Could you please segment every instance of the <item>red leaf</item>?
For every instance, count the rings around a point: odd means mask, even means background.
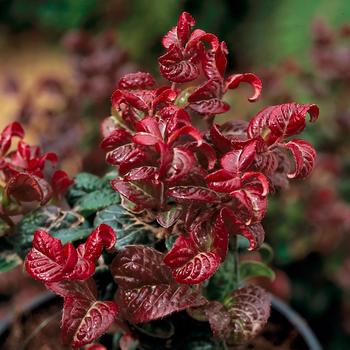
[[[213,275],[218,268],[222,260],[226,257],[228,246],[228,233],[225,228],[221,215],[218,215],[213,226],[208,228],[204,226],[212,225],[207,223],[200,223],[190,232],[190,236],[186,237],[182,235],[179,236],[172,248],[164,258],[164,263],[168,265],[172,270],[175,280],[180,283],[189,284],[197,284],[204,281]]]
[[[232,330],[230,340],[230,344],[241,344],[251,340],[258,335],[266,324],[270,315],[271,301],[271,296],[265,290],[258,286],[250,285],[236,290],[232,295],[233,305],[228,309],[231,316]]]
[[[28,273],[35,279],[45,282],[57,282],[63,279],[67,273],[73,270],[78,258],[76,251],[69,244],[67,248],[63,249],[61,241],[51,236],[44,231],[35,231],[33,242],[33,247],[25,259],[25,266]]]
[[[200,114],[211,115],[219,114],[227,112],[230,108],[230,106],[219,98],[211,98],[211,99],[199,101],[197,102],[192,102],[189,107]]]
[[[204,281],[213,275],[218,268],[221,262],[221,258],[216,254],[212,252],[200,251],[192,237],[186,237],[181,234],[168,254],[164,257],[164,263],[170,267],[173,271],[173,276],[177,282],[187,284],[198,284]]]
[[[173,158],[169,168],[166,175],[166,182],[173,182],[178,181],[185,177],[192,169],[195,163],[194,155],[189,151],[185,149],[177,148],[175,147],[173,150]]]
[[[158,170],[156,167],[148,166],[141,166],[143,167],[138,167],[131,170],[126,174],[124,176],[124,180],[128,181],[147,180],[156,180],[158,177]]]
[[[230,106],[226,103],[221,100],[223,92],[222,85],[222,81],[218,79],[214,78],[209,80],[203,85],[198,88],[189,96],[188,101],[190,103],[189,107],[199,113],[213,115],[223,113],[229,110]]]
[[[171,103],[176,99],[177,95],[176,91],[175,91],[170,88],[161,88],[157,90],[156,95],[156,96],[152,102],[152,107],[153,109],[160,108],[163,106]]]
[[[223,153],[225,153],[232,149],[232,145],[231,140],[223,134],[220,130],[218,125],[217,124],[213,124],[210,130],[210,137],[215,147]]]
[[[314,167],[316,155],[316,151],[314,149],[311,144],[306,141],[298,139],[293,139],[284,146],[291,151],[295,162],[295,168],[294,172],[288,174],[288,178],[303,178],[308,176],[312,171]]]
[[[214,335],[218,338],[226,341],[229,346],[240,344],[246,344],[260,333],[267,322],[270,314],[271,300],[271,296],[259,286],[250,285],[236,290],[231,295],[231,302],[225,306],[217,302],[212,302],[204,308]]]
[[[112,180],[111,184],[114,190],[115,190],[128,199],[136,204],[140,205],[143,207],[152,208],[158,206],[158,199],[153,192],[151,185],[146,186],[146,184],[143,184],[137,181],[129,182],[125,182],[122,180],[116,179]]]
[[[106,162],[112,165],[119,165],[122,163],[134,163],[143,159],[144,157],[144,153],[136,145],[132,143],[129,143],[118,147],[112,151],[108,153],[106,158]]]
[[[205,74],[208,79],[215,78],[223,80],[226,69],[227,61],[226,56],[228,52],[225,42],[221,42],[219,46],[218,46],[216,50],[211,50],[207,53],[203,55],[202,60],[202,64],[203,70]]]
[[[147,117],[143,119],[137,124],[137,131],[142,131],[151,135],[160,140],[162,139],[162,135],[160,131],[160,125],[155,118],[151,117]]]
[[[233,75],[228,78],[226,82],[226,89],[233,89],[237,88],[240,84],[242,82],[249,83],[254,89],[254,93],[252,97],[248,98],[249,101],[252,102],[256,101],[259,97],[261,93],[262,87],[262,83],[260,79],[254,74],[250,73],[245,73],[243,74],[239,74]]]
[[[97,293],[95,281],[91,278],[81,281],[77,280],[75,281],[67,280],[63,280],[56,282],[45,282],[45,286],[50,290],[56,294],[64,298],[68,296],[74,298],[87,298],[92,300],[96,298]]]
[[[51,184],[53,191],[57,197],[58,196],[64,195],[67,190],[74,182],[73,180],[69,178],[68,174],[64,171],[60,170],[56,170],[58,171],[55,171],[51,179]]]
[[[233,211],[232,209],[228,208],[223,208],[220,214],[228,232],[232,234],[238,234],[243,236],[248,239],[250,245],[249,250],[255,250],[259,248],[263,242],[265,237],[265,233],[262,225],[259,223],[248,225],[243,224],[237,215],[237,210]]]
[[[199,76],[200,72],[199,68],[197,64],[192,62],[184,57],[181,51],[178,47],[174,45],[170,48],[168,52],[163,55],[159,58],[160,68],[160,72],[167,80],[178,83],[183,83],[188,82],[194,80]]]
[[[81,244],[77,249],[78,258],[73,270],[71,273],[65,275],[64,278],[68,280],[85,280],[89,278],[94,274],[95,270],[95,265],[96,261],[92,259],[88,259],[86,256],[88,252],[87,251],[85,245],[86,244]]]
[[[111,271],[118,286],[117,299],[124,315],[130,322],[134,323],[145,322],[164,317],[174,312],[183,310],[189,307],[203,305],[207,301],[195,290],[186,285],[178,285],[172,278],[170,269],[163,262],[164,255],[152,248],[144,246],[127,246],[120,251],[113,261],[111,267]]]
[[[28,272],[36,279],[46,282],[59,282],[65,280],[84,280],[92,276],[95,270],[95,264],[102,252],[104,246],[108,251],[114,248],[116,241],[116,234],[109,225],[101,224],[90,234],[86,242],[80,245],[77,250],[69,243],[62,247],[61,241],[51,236],[44,231],[35,231],[33,242],[33,247],[26,258],[25,265]]]
[[[250,245],[248,250],[254,250],[259,249],[263,242],[264,242],[265,234],[263,226],[259,223],[255,223],[257,224],[249,225],[250,226],[242,225],[240,226],[239,233],[243,236],[248,239]]]
[[[208,318],[209,323],[214,336],[219,339],[224,339],[228,338],[230,334],[233,330],[231,324],[231,317],[229,313],[224,306],[224,305],[217,301],[211,301],[208,305],[204,306],[205,310],[205,313]]]
[[[308,112],[310,115],[310,122],[314,121],[318,118],[319,110],[317,106],[313,104],[305,104],[305,105],[294,103],[288,103],[269,107],[268,107],[259,112],[250,122],[248,128],[248,136],[252,138],[258,136],[262,136],[269,145],[279,141],[284,138],[300,133],[305,128],[306,124],[305,118]]]
[[[204,187],[188,186],[176,186],[168,189],[168,195],[178,200],[189,201],[199,201],[203,202],[212,203],[219,201],[219,196],[213,191],[209,189]]]
[[[240,177],[236,176],[234,176],[225,170],[224,169],[220,169],[208,175],[205,179],[209,188],[215,191],[223,193],[229,193],[237,189],[241,186],[241,181]]]
[[[42,206],[50,200],[52,194],[52,190],[49,184],[43,179],[28,173],[19,173],[10,179],[6,185],[6,194],[10,197],[14,198],[20,202],[31,202],[38,201]]]
[[[195,24],[195,20],[193,18],[189,13],[185,12],[183,12],[179,17],[177,25],[177,37],[180,43],[184,46],[189,38],[191,29]]]
[[[149,107],[145,101],[135,93],[129,92],[125,90],[115,90],[112,95],[112,106],[118,110],[118,109],[122,103],[124,103],[137,109],[138,110],[146,112],[147,111]]]
[[[11,137],[15,136],[21,138],[25,137],[24,136],[24,130],[22,126],[19,122],[12,122],[4,128],[5,129],[1,132],[1,136],[7,137]]]
[[[180,138],[181,136],[188,135],[192,137],[196,140],[198,145],[201,145],[202,143],[202,136],[198,129],[197,129],[190,125],[187,125],[175,130],[174,131],[170,136],[168,139],[168,144],[170,145],[172,144]]]
[[[117,240],[116,238],[116,234],[112,228],[108,225],[104,224],[100,224],[100,225],[96,227],[94,231],[90,234],[85,243],[85,251],[84,258],[91,261],[95,262],[101,256],[103,247],[109,250],[113,249],[115,245]]]
[[[216,153],[214,148],[208,143],[204,141],[203,142],[202,144],[198,146],[197,142],[192,142],[186,143],[183,147],[195,153],[199,162],[202,166],[204,168],[210,171],[211,170],[215,167],[217,158],[216,157]]]
[[[171,29],[164,37],[162,41],[163,46],[168,49],[171,45],[176,44],[180,44],[183,46],[185,45],[189,37],[191,28],[195,25],[195,22],[193,18],[190,14],[186,12],[182,12],[178,19],[177,26]]]
[[[220,162],[222,167],[228,172],[233,174],[237,174],[248,169],[254,161],[256,153],[256,149],[257,141],[255,140],[251,140],[246,143],[242,149],[235,149],[227,153],[222,157]]]
[[[119,84],[118,85],[120,89],[143,89],[152,87],[155,83],[154,79],[150,73],[146,72],[137,72],[135,73],[130,73],[125,75],[119,80]]]
[[[147,146],[151,146],[163,141],[161,139],[149,133],[143,132],[138,132],[140,133],[136,133],[133,137],[133,141],[138,144]]]
[[[238,213],[237,214],[238,217],[247,224],[254,223],[261,221],[265,215],[267,207],[267,201],[266,197],[261,194],[261,190],[249,185],[244,188],[233,191],[229,194],[235,199]]]
[[[100,145],[101,148],[108,151],[115,149],[117,147],[131,142],[131,134],[123,129],[116,129],[111,132],[108,136],[103,139]]]
[[[108,301],[98,301],[85,298],[80,298],[66,297],[64,301],[64,307],[62,319],[62,339],[64,344],[70,344],[74,348],[78,348],[90,343],[107,331],[109,327],[114,321],[118,312],[118,307],[114,302]]]
[[[13,122],[4,128],[0,136],[0,153],[1,155],[5,155],[8,150],[10,149],[11,145],[12,137],[19,137],[21,140],[24,136],[24,130],[20,123],[16,122]]]

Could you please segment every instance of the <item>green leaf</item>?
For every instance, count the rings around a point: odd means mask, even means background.
[[[92,229],[88,227],[76,227],[74,228],[66,228],[51,232],[52,236],[61,240],[63,244],[70,242],[72,242],[84,239],[88,237],[92,231]]]
[[[67,194],[67,198],[70,204],[73,205],[75,204],[77,200],[88,193],[95,192],[98,188],[99,190],[100,182],[101,181],[99,177],[92,174],[86,173],[79,173],[74,179],[74,183],[69,189]]]
[[[159,228],[140,220],[139,216],[133,214],[119,205],[113,205],[97,213],[94,223],[95,227],[102,223],[108,224],[116,231],[118,239],[116,248],[120,248],[126,245],[135,244],[149,244],[154,242],[155,236],[158,232]]]
[[[27,252],[31,247],[33,236],[35,231],[39,228],[47,228],[59,217],[60,213],[60,209],[56,207],[52,206],[41,208],[23,217],[21,221],[15,226],[14,231],[16,233],[8,237],[9,242],[14,245],[16,251],[21,257],[25,256]]]
[[[221,264],[219,268],[215,274],[209,281],[207,292],[207,296],[209,300],[216,300],[223,301],[227,295],[238,287],[235,282],[234,262],[234,258],[231,252],[226,257],[225,261]]]
[[[7,237],[7,241],[14,246],[16,252],[22,257],[26,256],[27,251],[31,248],[34,232],[39,229],[43,229],[53,234],[61,230],[68,230],[73,228],[86,227],[87,224],[82,216],[72,211],[63,211],[59,208],[54,206],[47,206],[39,209],[23,217],[21,221],[14,228],[14,234]],[[82,233],[76,235],[76,239],[80,239]]]
[[[22,263],[22,259],[14,252],[9,250],[5,250],[5,251],[0,252],[0,273],[2,272],[6,272],[11,270]]]
[[[267,264],[271,262],[273,260],[274,254],[272,247],[268,244],[267,243],[263,243],[259,249],[259,252],[264,263]]]
[[[120,198],[117,192],[116,192],[111,188],[103,188],[105,189],[98,190],[87,194],[81,197],[77,202],[75,208],[77,211],[86,217],[113,204],[120,203]]]
[[[255,277],[264,277],[268,278],[272,281],[275,277],[275,274],[268,266],[263,263],[255,261],[244,261],[240,263],[240,277],[241,281],[242,281]]]
[[[174,234],[170,235],[168,235],[165,240],[165,245],[167,250],[170,251],[175,242],[179,236]]]

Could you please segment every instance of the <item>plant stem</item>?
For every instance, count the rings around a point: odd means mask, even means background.
[[[232,239],[233,256],[234,260],[234,273],[235,283],[237,287],[239,286],[240,282],[239,263],[239,259],[238,244],[238,240],[236,235],[234,235]]]

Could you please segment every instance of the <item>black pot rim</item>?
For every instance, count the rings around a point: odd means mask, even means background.
[[[310,350],[321,350],[323,349],[321,345],[313,332],[305,320],[285,302],[277,297],[271,294],[272,300],[272,307],[286,318],[297,330],[303,338]]]
[[[277,297],[271,294],[272,300],[272,306],[275,310],[283,315],[297,330],[303,338],[310,350],[321,350],[323,349],[321,345],[313,332],[305,320],[286,303]],[[57,298],[56,295],[48,291],[42,293],[38,296],[25,305],[18,313],[25,314],[34,309],[48,302]],[[0,322],[0,336],[1,338],[9,328],[11,324],[15,318],[15,314],[10,314],[3,318]]]

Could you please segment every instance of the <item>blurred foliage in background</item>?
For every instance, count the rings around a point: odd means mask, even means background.
[[[251,71],[260,74],[264,83],[263,98],[258,103],[247,105],[245,89],[233,98],[233,109],[220,120],[253,116],[262,106],[295,100],[302,103],[312,102],[320,104],[321,116],[317,124],[306,133],[320,152],[318,165],[312,178],[305,183],[296,184],[282,195],[277,194],[271,202],[269,214],[265,221],[267,238],[275,250],[274,266],[278,277],[274,285],[268,287],[291,302],[311,324],[327,350],[349,350],[350,344],[350,150],[350,8],[348,0],[261,0],[152,0],[0,0],[0,127],[14,119],[26,120],[32,137],[39,139],[42,135],[51,136],[47,148],[57,139],[71,140],[74,156],[67,150],[67,158],[73,159],[72,174],[83,168],[99,173],[101,168],[91,169],[87,165],[100,164],[104,157],[92,147],[98,141],[98,122],[108,114],[110,90],[122,74],[135,69],[150,70],[157,75],[156,57],[161,53],[160,38],[171,26],[175,25],[178,14],[184,10],[189,11],[196,19],[199,26],[225,40],[233,54],[230,58],[229,69],[238,72]],[[55,125],[48,135],[42,128],[46,125]]]

